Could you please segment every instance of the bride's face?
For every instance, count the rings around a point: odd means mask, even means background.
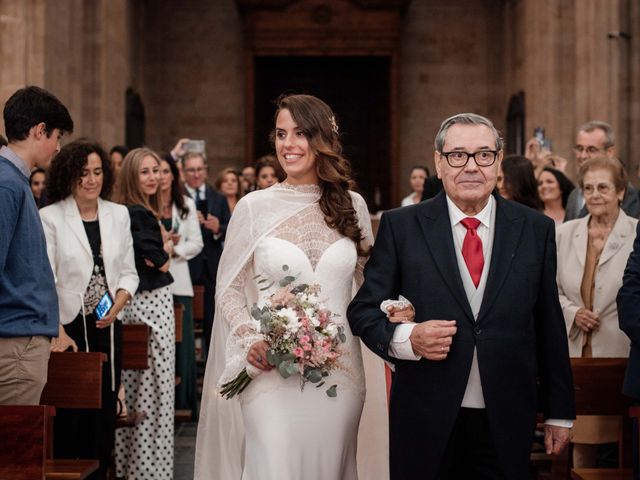
[[[287,176],[287,182],[293,184],[318,184],[318,178],[315,169],[315,164],[316,158],[310,147],[309,142],[305,134],[297,125],[288,109],[281,110],[276,119],[275,146],[278,159]]]

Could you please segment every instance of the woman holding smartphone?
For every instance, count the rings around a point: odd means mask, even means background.
[[[163,158],[160,165],[160,184],[159,191],[161,210],[161,221],[165,231],[169,233],[173,242],[173,256],[170,269],[174,282],[171,286],[174,302],[183,305],[182,341],[176,344],[176,376],[182,380],[176,387],[175,409],[191,410],[193,416],[197,416],[197,398],[195,342],[192,307],[192,301],[194,294],[189,268],[188,261],[200,253],[203,247],[203,241],[195,203],[192,199],[184,194],[184,187],[180,181],[179,172],[175,161],[171,158]]]
[[[129,210],[136,266],[140,280],[137,292],[129,305],[124,309],[123,324],[147,324],[150,328],[148,351],[148,368],[143,370],[123,370],[122,376],[127,409],[146,412],[147,418],[134,428],[120,429],[116,432],[116,476],[130,479],[169,480],[173,479],[175,366],[175,323],[171,285],[173,278],[169,272],[171,256],[174,252],[174,246],[169,234],[161,228],[158,190],[160,182],[160,158],[151,149],[137,148],[128,153],[124,160],[119,179],[119,199]]]
[[[87,141],[75,141],[62,148],[52,162],[49,172],[47,195],[52,204],[40,211],[47,243],[48,256],[55,276],[59,303],[59,337],[52,339],[52,351],[98,351],[107,354],[107,361],[103,366],[102,409],[98,411],[58,410],[56,417],[55,454],[57,458],[100,458],[100,468],[92,478],[105,478],[114,444],[117,392],[120,381],[121,349],[121,310],[136,291],[139,281],[135,266],[129,215],[125,207],[108,201],[113,185],[114,176],[110,161],[106,153],[98,144]],[[96,315],[96,308],[102,299],[114,303],[99,319]]]

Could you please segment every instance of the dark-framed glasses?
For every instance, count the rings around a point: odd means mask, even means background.
[[[495,162],[499,152],[498,150],[482,150],[475,152],[454,151],[448,152],[440,152],[440,154],[446,158],[447,162],[451,167],[458,168],[465,167],[471,157],[478,166],[485,167],[492,166]]]

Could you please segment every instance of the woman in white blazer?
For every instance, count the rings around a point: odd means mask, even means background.
[[[94,415],[61,410],[56,415],[56,457],[61,458],[100,458],[99,478],[106,478],[114,443],[117,391],[120,381],[121,347],[121,324],[117,319],[126,303],[135,294],[139,281],[135,266],[129,215],[126,207],[104,200],[110,195],[114,180],[110,161],[105,151],[97,144],[86,141],[77,141],[66,145],[52,162],[47,178],[47,197],[52,204],[40,210],[41,217],[47,242],[47,253],[54,273],[59,302],[60,325],[58,338],[52,342],[52,351],[76,350],[105,352],[108,358],[103,368],[102,409]],[[108,291],[115,303],[100,321],[94,314],[94,310],[102,297]]]
[[[634,242],[637,220],[625,215],[620,206],[628,182],[624,168],[618,160],[605,157],[598,157],[581,164],[579,175],[579,183],[584,193],[586,206],[589,213],[586,217],[570,221],[558,227],[556,235],[558,264],[557,279],[560,300],[566,324],[570,356],[575,357],[628,357],[630,346],[629,338],[619,329],[616,299],[617,293],[622,284],[623,273]],[[615,417],[578,417],[574,426],[574,466],[594,467],[598,458],[605,460],[597,451],[599,444],[616,442],[618,437],[619,419]]]
[[[193,417],[197,415],[197,377],[194,328],[192,308],[193,288],[189,270],[188,261],[198,255],[203,247],[203,242],[195,202],[184,193],[177,166],[172,158],[162,159],[160,166],[160,175],[159,196],[161,208],[161,221],[166,231],[170,233],[174,244],[170,272],[174,279],[171,289],[175,302],[184,305],[182,329],[182,342],[176,344],[176,375],[182,379],[176,388],[175,405],[176,409],[191,410]]]

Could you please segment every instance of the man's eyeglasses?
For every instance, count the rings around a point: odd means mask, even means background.
[[[196,168],[190,168],[184,169],[184,172],[191,175],[204,172],[207,170],[206,167],[200,167]]]
[[[596,190],[601,194],[605,195],[615,190],[615,186],[610,183],[603,182],[596,185],[587,184],[583,185],[583,193],[586,197],[594,194]]]
[[[576,153],[581,154],[585,153],[588,155],[594,155],[600,152],[604,152],[604,149],[600,149],[593,146],[583,147],[585,146],[579,145],[575,145],[573,148]]]
[[[493,165],[495,162],[499,151],[484,150],[476,152],[453,151],[449,152],[440,152],[440,154],[446,158],[447,162],[451,167],[458,168],[465,167],[471,157],[473,158],[477,165],[483,167],[487,167]]]

